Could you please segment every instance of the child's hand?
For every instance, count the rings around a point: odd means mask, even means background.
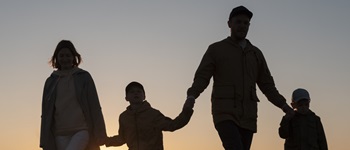
[[[188,110],[193,109],[195,101],[195,99],[191,97],[192,98],[187,98],[184,104],[183,108],[184,110]]]
[[[101,146],[104,145],[105,145],[106,141],[108,138],[109,137],[104,137],[106,138],[100,138],[96,139],[97,144]]]
[[[293,113],[286,113],[284,117],[287,121],[289,121],[294,117],[295,113],[293,110]]]
[[[106,139],[105,146],[107,147],[116,146],[120,146],[126,143],[126,142],[123,138],[118,135],[114,135],[116,136],[109,137]]]
[[[112,141],[112,138],[114,137],[107,137],[105,140],[105,145],[106,147],[110,147],[112,144],[111,145]]]
[[[286,115],[290,116],[294,116],[295,112],[294,112],[293,108],[292,108],[287,104],[285,104],[282,108],[282,109],[286,114]]]

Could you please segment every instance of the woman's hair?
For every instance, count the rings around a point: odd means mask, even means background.
[[[57,61],[58,54],[60,51],[61,50],[65,48],[69,49],[73,55],[74,58],[73,63],[73,67],[78,67],[82,60],[80,55],[76,50],[72,42],[68,40],[61,40],[56,47],[56,48],[53,55],[50,60],[49,63],[53,68],[57,68],[59,71],[61,68],[61,67],[59,63]]]

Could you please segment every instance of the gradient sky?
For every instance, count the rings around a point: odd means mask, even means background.
[[[279,92],[285,96],[289,104],[292,91],[300,87],[308,89],[311,96],[311,109],[321,117],[328,141],[329,149],[340,150],[348,149],[350,102],[348,94],[350,93],[350,53],[349,48],[350,0],[295,0],[291,1],[269,0],[179,0],[173,1],[145,0],[65,1],[0,1],[0,39],[1,43],[0,60],[1,77],[0,82],[0,116],[1,122],[0,149],[15,150],[39,150],[41,99],[44,82],[54,69],[47,64],[58,42],[63,39],[71,40],[84,60],[80,67],[91,73],[97,87],[109,137],[118,133],[118,117],[128,104],[125,100],[124,88],[130,81],[139,81],[144,85],[147,99],[152,106],[174,119],[180,112],[186,97],[186,90],[192,83],[194,73],[209,44],[226,38],[229,34],[227,22],[230,11],[236,6],[244,5],[254,13],[247,38],[263,51]],[[213,124],[210,112],[211,83],[197,100],[195,106],[195,112],[189,124],[180,130],[173,132],[164,132],[164,145],[166,150],[218,150],[223,149]],[[283,112],[269,102],[259,90],[259,105],[258,132],[254,136],[251,150],[282,150],[284,141],[278,137],[278,128]],[[116,150],[127,150],[126,146],[107,149]]]

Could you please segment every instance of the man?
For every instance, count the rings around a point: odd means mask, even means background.
[[[250,23],[253,13],[243,6],[240,6],[233,9],[229,16],[228,25],[231,30],[231,34],[228,38],[210,45],[203,57],[199,66],[196,72],[192,86],[187,90],[187,99],[196,99],[204,90],[208,85],[212,76],[214,81],[211,99],[212,103],[212,114],[215,127],[226,150],[249,150],[252,141],[253,135],[257,130],[257,103],[259,100],[256,94],[256,84],[271,103],[280,108],[290,116],[294,114],[292,108],[288,106],[284,97],[277,90],[272,76],[271,75],[264,57],[261,51],[250,43],[246,38]]]

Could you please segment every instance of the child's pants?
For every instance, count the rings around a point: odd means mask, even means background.
[[[64,136],[57,136],[55,137],[56,145],[57,150],[84,150],[88,144],[89,140],[89,134],[87,130],[82,130],[77,132],[72,135]]]

